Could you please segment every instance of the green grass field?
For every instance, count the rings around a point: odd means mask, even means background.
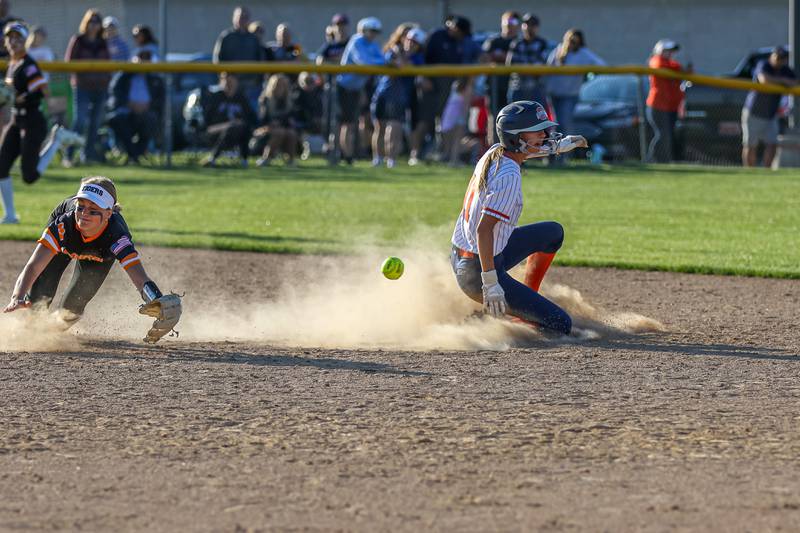
[[[359,244],[402,245],[423,236],[427,242],[440,242],[443,253],[447,252],[449,239],[471,170],[435,166],[376,170],[363,163],[351,168],[330,168],[318,159],[294,169],[277,166],[264,169],[207,169],[185,166],[174,169],[116,167],[52,168],[46,177],[32,187],[23,185],[14,170],[17,207],[23,222],[17,226],[0,226],[0,239],[37,239],[51,209],[63,198],[75,192],[80,176],[97,174],[110,176],[118,185],[123,212],[137,242],[153,245],[275,252],[322,253],[349,253]],[[567,238],[557,261],[564,264],[800,278],[800,249],[798,245],[800,189],[799,172],[667,166],[641,167],[576,167],[556,170],[532,165],[523,176],[526,204],[520,223],[551,219],[563,223]]]

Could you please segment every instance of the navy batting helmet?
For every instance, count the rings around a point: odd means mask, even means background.
[[[531,101],[518,101],[507,105],[501,109],[496,120],[496,131],[501,144],[509,152],[521,152],[525,150],[520,138],[520,133],[527,132],[543,131],[558,124],[550,120],[543,106],[537,102]]]

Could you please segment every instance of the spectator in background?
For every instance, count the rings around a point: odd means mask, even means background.
[[[318,51],[316,60],[317,64],[328,63],[334,63],[339,64],[343,53],[349,38],[349,20],[346,14],[338,13],[332,17],[331,23],[326,30],[326,41]]]
[[[292,42],[292,38],[291,31],[287,23],[280,23],[276,28],[275,36],[276,40],[268,43],[267,47],[270,50],[275,61],[286,62],[301,60],[305,60],[301,45]]]
[[[139,158],[145,154],[150,141],[159,129],[159,117],[163,114],[165,94],[165,87],[162,78],[154,73],[142,73],[118,72],[111,81],[109,103],[109,124],[113,130],[118,148],[126,154],[125,164],[139,165]],[[139,49],[132,62],[151,62],[151,52],[146,49]]]
[[[265,27],[261,21],[253,21],[248,26],[248,32],[255,36],[260,44],[263,56],[261,60],[268,61],[274,61],[275,59],[271,49],[264,42],[264,40],[266,33]]]
[[[16,21],[22,22],[21,18],[10,15],[11,4],[9,0],[0,0],[0,29],[3,29],[8,23]],[[9,53],[4,43],[0,43],[0,60],[7,60],[9,57]]]
[[[112,16],[106,16],[103,20],[103,25],[104,37],[106,40],[109,51],[110,58],[115,61],[128,61],[132,58],[130,48],[126,40],[120,34],[120,25],[118,19]]]
[[[409,165],[417,165],[422,155],[422,149],[427,136],[435,137],[436,119],[440,117],[449,94],[454,79],[450,77],[434,77],[421,79],[420,86],[418,116],[418,123],[412,135]],[[471,33],[471,22],[466,17],[451,15],[445,22],[445,26],[434,31],[429,37],[425,47],[425,65],[446,64],[457,64],[464,63],[468,55],[466,41],[470,41]]]
[[[51,48],[47,45],[47,33],[43,26],[35,26],[31,31],[26,42],[26,46],[27,52],[37,63],[54,61],[55,57],[54,53]],[[47,82],[50,78],[49,74],[43,73],[44,77]]]
[[[742,160],[745,167],[757,167],[757,151],[759,143],[764,144],[763,161],[764,167],[771,167],[776,151],[779,129],[778,116],[782,95],[749,91],[742,112],[742,123],[743,141]],[[776,46],[768,58],[759,62],[753,71],[753,81],[762,84],[768,83],[782,85],[786,87],[794,87],[798,85],[796,74],[788,65],[789,53],[784,46]]]
[[[518,36],[521,20],[520,15],[515,11],[506,11],[501,16],[501,30],[499,35],[487,39],[483,44],[483,50],[486,55],[485,59],[490,63],[505,65],[511,44]],[[495,76],[495,87],[490,90],[490,108],[494,117],[508,102],[507,92],[508,94],[509,76]]]
[[[560,131],[572,132],[574,127],[574,110],[578,100],[579,92],[585,78],[583,75],[554,75],[547,78],[547,86]],[[605,63],[602,59],[587,48],[583,32],[573,28],[565,33],[562,41],[550,54],[547,63],[551,65],[604,65]]]
[[[257,137],[263,137],[267,139],[267,143],[260,158],[256,162],[257,166],[262,167],[270,165],[274,158],[282,154],[287,155],[287,166],[294,166],[298,143],[298,133],[294,119],[294,112],[290,78],[284,74],[275,74],[270,77],[262,94],[259,99],[259,126],[253,134]]]
[[[72,129],[87,138],[83,154],[87,160],[101,162],[105,159],[98,147],[98,131],[107,97],[107,91],[111,74],[104,72],[95,73],[73,73],[70,78],[73,91],[73,107],[74,119]],[[102,36],[102,18],[99,12],[93,9],[88,9],[80,23],[79,32],[70,39],[65,55],[65,61],[98,60],[109,60],[110,56],[106,41]],[[65,162],[71,164],[73,154],[70,146]]]
[[[223,72],[220,76],[220,82],[218,87],[213,87],[203,105],[203,114],[204,122],[207,126],[206,135],[213,146],[211,155],[203,162],[203,166],[214,167],[222,151],[233,148],[238,148],[241,167],[247,167],[248,145],[256,118],[247,98],[240,88],[237,76]]]
[[[415,91],[415,78],[411,76],[380,76],[371,103],[371,112],[374,123],[373,142],[373,166],[379,166],[385,156],[387,168],[393,168],[402,147],[403,131],[412,96]],[[401,67],[409,65],[421,65],[424,60],[423,47],[426,37],[425,31],[407,24],[400,24],[384,48],[386,64]]]
[[[455,80],[441,117],[442,149],[442,161],[447,161],[450,166],[461,166],[462,140],[466,132],[467,116],[471,99],[471,89],[472,83],[471,78],[464,77]]]
[[[323,122],[324,110],[323,105],[324,85],[322,79],[318,74],[303,71],[298,77],[297,86],[293,91],[292,97],[295,122],[297,129],[302,132],[317,135],[321,134],[323,130]]]
[[[132,28],[132,33],[134,44],[133,55],[136,56],[140,50],[146,50],[150,52],[152,62],[156,62],[160,61],[160,53],[157,40],[155,39],[151,28],[145,25],[137,25]]]
[[[522,19],[522,36],[511,43],[507,59],[507,65],[521,64],[528,65],[544,64],[547,62],[548,42],[538,35],[540,22],[537,16],[527,12]],[[541,103],[546,106],[547,94],[544,81],[541,77],[520,75],[515,73],[511,75],[508,92],[507,101],[531,100]]]
[[[316,59],[316,64],[331,63],[340,64],[343,53],[349,39],[349,19],[345,14],[337,13],[332,18],[331,23],[326,29],[325,42],[318,51]],[[331,164],[336,162],[336,148],[338,144],[338,133],[334,124],[333,116],[337,115],[334,84],[335,77],[329,74],[325,76],[326,82],[324,92],[325,111],[325,121],[323,135],[325,139],[323,150],[328,156],[328,160]]]
[[[667,163],[674,159],[674,131],[679,109],[685,95],[681,87],[681,80],[664,78],[651,75],[649,92],[646,102],[647,119],[653,129],[654,135],[650,143],[647,156],[648,161],[652,162]],[[679,44],[669,39],[661,39],[655,45],[648,64],[650,68],[668,69],[680,72],[691,72],[691,64],[686,70],[673,58],[679,49]]]
[[[229,61],[262,61],[266,59],[261,41],[254,35],[248,31],[250,20],[250,12],[245,6],[238,6],[233,10],[232,27],[221,32],[215,44],[213,52],[213,62],[217,63]],[[238,84],[247,97],[251,109],[256,109],[258,104],[258,98],[261,92],[262,78],[260,74],[244,74],[237,76]]]
[[[340,149],[344,160],[348,164],[352,164],[354,155],[359,116],[362,108],[362,100],[365,99],[364,90],[369,78],[368,76],[346,73],[337,75],[337,94]],[[341,59],[341,65],[384,65],[384,57],[377,39],[382,29],[381,21],[374,17],[368,17],[360,20],[357,26],[357,32],[348,42]]]
[[[31,31],[26,42],[26,48],[28,55],[32,57],[37,63],[55,61],[55,54],[47,43],[47,33],[43,26],[36,26]],[[51,121],[57,123],[63,123],[66,112],[66,97],[57,97],[51,96],[51,91],[47,85],[43,89],[45,96],[45,107],[47,118]],[[46,83],[50,83],[50,74],[46,72],[42,73]]]
[[[0,0],[0,30],[4,29],[8,23],[16,21],[23,22],[19,18],[9,14],[11,6],[10,0]],[[11,105],[5,105],[0,108],[0,132],[10,120]],[[5,47],[5,43],[0,40],[0,60],[9,60],[9,52]]]

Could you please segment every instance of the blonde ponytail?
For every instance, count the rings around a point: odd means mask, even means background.
[[[486,189],[489,166],[494,162],[496,162],[495,173],[499,170],[501,159],[504,155],[505,149],[502,145],[499,145],[492,149],[488,155],[484,158],[480,168],[476,168],[475,174],[473,174],[473,178],[477,178],[478,182],[478,189],[482,191]]]

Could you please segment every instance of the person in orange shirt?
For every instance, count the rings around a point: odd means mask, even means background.
[[[648,162],[668,163],[672,161],[674,152],[674,131],[679,107],[683,101],[684,95],[681,85],[681,80],[650,76],[650,88],[646,103],[647,118],[654,132],[648,151]],[[673,57],[679,49],[679,44],[669,39],[661,39],[655,45],[648,64],[650,68],[670,69],[680,72],[692,72],[691,64],[684,69]]]

